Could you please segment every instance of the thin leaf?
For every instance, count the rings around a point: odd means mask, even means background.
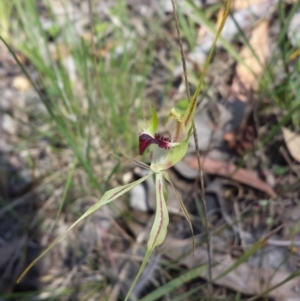
[[[37,261],[38,261],[47,253],[61,240],[80,222],[101,207],[111,202],[130,190],[134,187],[141,183],[151,176],[153,172],[149,172],[147,175],[136,181],[135,182],[118,187],[105,192],[101,199],[95,204],[91,207],[78,219],[61,235],[57,238],[56,237],[55,241],[34,260],[29,265],[20,276],[17,281],[18,282],[22,279],[33,266]]]
[[[169,182],[173,189],[178,200],[180,204],[180,206],[183,212],[191,230],[192,234],[193,254],[195,250],[195,241],[193,228],[191,220],[188,212],[179,194],[171,180],[167,172],[163,172],[163,175],[165,179]]]
[[[63,195],[60,202],[58,210],[56,214],[56,217],[54,222],[52,228],[53,229],[57,223],[59,217],[61,213],[63,207],[65,203],[67,195],[69,191],[69,189],[71,185],[73,177],[75,170],[76,167],[78,162],[77,158],[75,158],[73,163],[71,167],[71,169],[68,175],[67,179],[63,193]]]
[[[156,214],[153,225],[151,230],[150,235],[147,246],[147,251],[144,258],[140,268],[135,278],[125,299],[127,301],[131,294],[134,287],[142,273],[149,259],[155,248],[163,242],[166,236],[167,232],[167,227],[169,223],[169,217],[165,199],[164,194],[164,188],[163,177],[162,173],[155,173],[156,191]]]
[[[11,47],[4,38],[0,36],[0,39],[5,45],[24,74],[30,82],[33,87],[38,94],[41,100],[45,106],[50,116],[54,121],[62,134],[68,142],[71,148],[72,148],[78,159],[87,173],[92,184],[96,187],[102,192],[102,190],[99,185],[97,180],[91,168],[91,167],[85,159],[82,153],[77,146],[73,138],[67,129],[67,127],[64,120],[57,116],[50,105],[48,101],[43,94],[29,74],[24,66],[17,57],[15,53]]]
[[[197,100],[203,83],[206,72],[214,51],[217,42],[219,38],[230,10],[231,2],[231,0],[228,0],[225,9],[220,25],[218,29],[212,46],[209,53],[208,57],[206,61],[198,84],[195,92],[191,100],[185,113],[184,114],[182,122],[183,122],[184,126],[188,129],[190,128],[193,122],[194,115],[196,108],[197,104]]]
[[[0,1],[0,35],[7,39],[9,38],[10,21],[10,15],[12,11],[13,5],[13,3],[9,1],[1,0]]]
[[[205,12],[203,9],[199,9],[193,1],[189,0],[186,3],[187,7],[191,8],[195,14],[190,14],[189,17],[193,20],[198,23],[200,21],[206,28],[211,34],[215,35],[217,32],[217,30],[214,23],[206,17]],[[226,39],[221,36],[220,36],[218,42],[237,62],[242,64],[250,71],[251,71],[251,67],[246,65],[243,59],[235,48],[232,43],[228,42]],[[228,6],[228,1],[227,4]]]

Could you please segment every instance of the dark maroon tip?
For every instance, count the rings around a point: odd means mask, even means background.
[[[150,144],[156,144],[161,148],[166,149],[170,149],[170,139],[162,136],[160,134],[156,133],[154,137],[154,138],[148,134],[147,133],[143,133],[139,135],[139,152],[141,156]]]

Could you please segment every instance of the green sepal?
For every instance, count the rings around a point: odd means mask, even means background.
[[[156,195],[156,214],[152,228],[150,233],[150,237],[147,246],[148,246],[148,250],[153,249],[164,241],[167,231],[167,227],[169,222],[169,218],[164,191],[164,179],[162,173],[157,173],[156,175],[155,173]]]
[[[149,133],[150,133],[154,136],[156,132],[158,125],[158,119],[156,111],[153,105],[152,108],[152,113],[147,131],[149,131]]]
[[[156,213],[155,217],[150,234],[147,246],[147,251],[144,258],[140,268],[130,288],[129,292],[128,292],[124,301],[127,301],[131,294],[133,289],[141,275],[151,255],[156,247],[161,244],[165,239],[167,233],[167,229],[169,222],[169,216],[167,208],[166,201],[164,193],[164,179],[162,173],[155,173],[156,195]]]

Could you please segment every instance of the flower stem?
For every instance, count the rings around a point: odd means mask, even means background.
[[[213,291],[212,288],[212,282],[211,259],[211,246],[210,233],[208,225],[207,212],[207,208],[205,200],[205,190],[203,178],[203,174],[201,166],[200,153],[197,134],[196,127],[193,120],[192,121],[193,135],[195,143],[196,154],[197,158],[199,175],[201,191],[201,200],[203,205],[204,211],[205,226],[205,230],[207,238],[207,242],[208,264],[208,288],[209,292],[208,300],[211,300]],[[182,42],[179,25],[178,16],[176,7],[175,0],[172,0],[172,3],[176,28],[179,41],[181,56],[183,68],[184,79],[187,93],[187,96],[189,103],[191,100],[187,72],[186,63],[183,50]],[[194,115],[198,95],[196,93],[193,97],[193,104],[194,109],[192,111],[192,115]]]

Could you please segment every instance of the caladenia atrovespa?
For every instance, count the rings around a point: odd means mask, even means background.
[[[92,206],[45,250],[28,266],[18,279],[18,283],[35,263],[40,259],[61,240],[79,223],[94,212],[103,206],[110,203],[146,180],[150,177],[154,177],[156,193],[156,211],[154,220],[148,241],[146,253],[140,268],[124,301],[127,301],[137,281],[155,248],[163,243],[167,233],[167,229],[169,222],[169,216],[167,208],[167,202],[168,198],[166,182],[170,184],[174,190],[184,214],[193,234],[192,224],[185,206],[170,179],[166,171],[180,161],[185,155],[187,151],[189,139],[193,132],[193,120],[196,108],[198,98],[206,70],[218,38],[221,32],[230,10],[231,0],[229,0],[226,5],[223,17],[204,68],[196,90],[187,107],[184,113],[179,113],[176,109],[172,109],[165,127],[169,137],[164,137],[157,132],[158,124],[158,119],[156,111],[152,108],[151,116],[147,125],[138,136],[139,142],[139,153],[142,154],[149,149],[149,155],[150,166],[144,163],[136,160],[126,155],[125,156],[132,160],[138,165],[143,168],[148,169],[148,174],[134,182],[108,190],[97,203]]]
[[[168,182],[172,187],[179,201],[181,207],[193,234],[192,224],[185,206],[170,179],[166,170],[170,168],[180,161],[185,155],[187,151],[189,139],[192,133],[192,122],[196,105],[196,100],[194,103],[191,101],[185,114],[181,115],[174,109],[172,109],[166,127],[170,138],[163,137],[157,132],[158,120],[156,111],[152,107],[152,115],[148,125],[139,135],[139,150],[141,155],[148,147],[150,152],[150,166],[133,159],[139,166],[144,168],[149,169],[148,175],[141,179],[132,183],[132,188],[153,175],[154,176],[156,193],[156,211],[155,216],[147,246],[147,251],[141,266],[128,294],[125,300],[126,301],[129,296],[151,255],[156,247],[163,243],[167,233],[167,229],[169,222],[169,216],[167,208],[168,195],[165,183]]]

